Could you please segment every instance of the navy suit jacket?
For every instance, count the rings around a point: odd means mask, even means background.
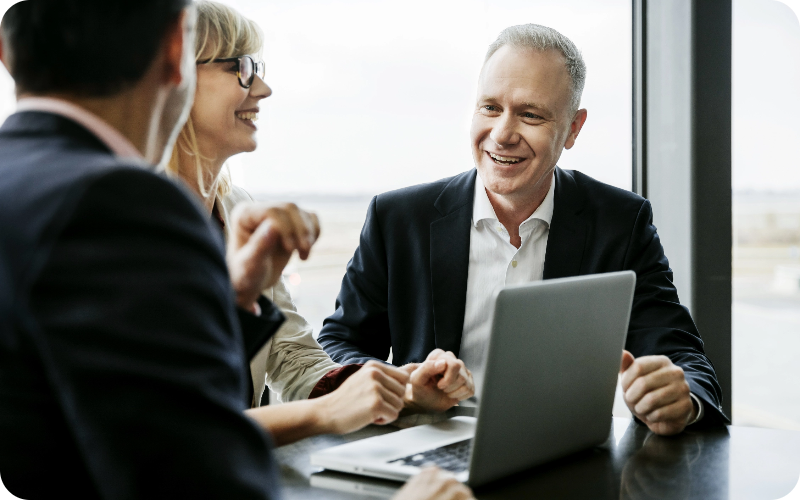
[[[268,436],[242,413],[249,404],[250,379],[247,354],[256,351],[280,325],[283,316],[270,304],[262,301],[262,318],[236,311],[219,232],[214,230],[187,190],[145,168],[117,158],[89,132],[72,121],[48,113],[28,112],[12,115],[0,129],[0,475],[9,491],[22,498],[273,498],[277,497],[277,475]]]
[[[423,361],[434,348],[459,353],[464,320],[468,273],[470,236],[476,171],[472,170],[451,178],[382,194],[372,199],[358,248],[347,268],[333,314],[325,320],[318,341],[336,363],[363,363],[370,359],[387,360],[391,347],[394,365]],[[636,194],[603,184],[580,172],[555,169],[555,199],[546,252],[543,277],[549,279],[626,270],[636,271],[637,281],[626,347],[635,356],[663,354],[683,369],[692,392],[704,401],[705,423],[728,422],[720,410],[721,392],[712,364],[704,354],[703,343],[688,310],[680,304],[669,265],[653,223],[650,203]]]

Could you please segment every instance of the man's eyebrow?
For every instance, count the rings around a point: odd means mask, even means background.
[[[547,115],[552,116],[553,114],[551,110],[546,106],[542,104],[534,102],[524,102],[519,106],[522,108],[529,108],[537,110]],[[494,97],[486,96],[480,96],[477,101],[480,105],[482,103],[491,104],[496,104],[498,100]]]
[[[542,111],[546,114],[552,115],[552,113],[548,107],[544,105],[538,103],[532,102],[525,102],[522,106],[526,108],[531,108]]]

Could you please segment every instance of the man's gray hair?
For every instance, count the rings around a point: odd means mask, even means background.
[[[571,111],[575,112],[579,109],[586,76],[586,67],[580,52],[571,40],[554,29],[545,26],[534,24],[523,24],[509,27],[503,30],[498,37],[489,47],[484,61],[484,65],[495,52],[505,45],[521,48],[528,48],[540,51],[545,51],[553,49],[558,50],[566,59],[565,65],[572,82]]]

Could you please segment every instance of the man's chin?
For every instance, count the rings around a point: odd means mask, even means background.
[[[484,170],[481,175],[485,188],[492,193],[497,195],[504,196],[511,195],[520,190],[522,183],[516,177],[499,175],[491,171],[487,174]]]

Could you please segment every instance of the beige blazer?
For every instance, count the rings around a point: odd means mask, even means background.
[[[255,406],[260,406],[261,397],[267,385],[283,402],[307,399],[310,393],[322,376],[341,365],[332,361],[313,337],[313,329],[298,312],[282,279],[275,286],[264,291],[264,295],[278,306],[286,317],[286,321],[276,333],[253,359],[250,366],[254,387]],[[241,201],[252,201],[252,197],[242,188],[234,186],[229,194],[218,200],[220,215],[226,224],[226,236],[231,227],[228,223],[234,206]]]

